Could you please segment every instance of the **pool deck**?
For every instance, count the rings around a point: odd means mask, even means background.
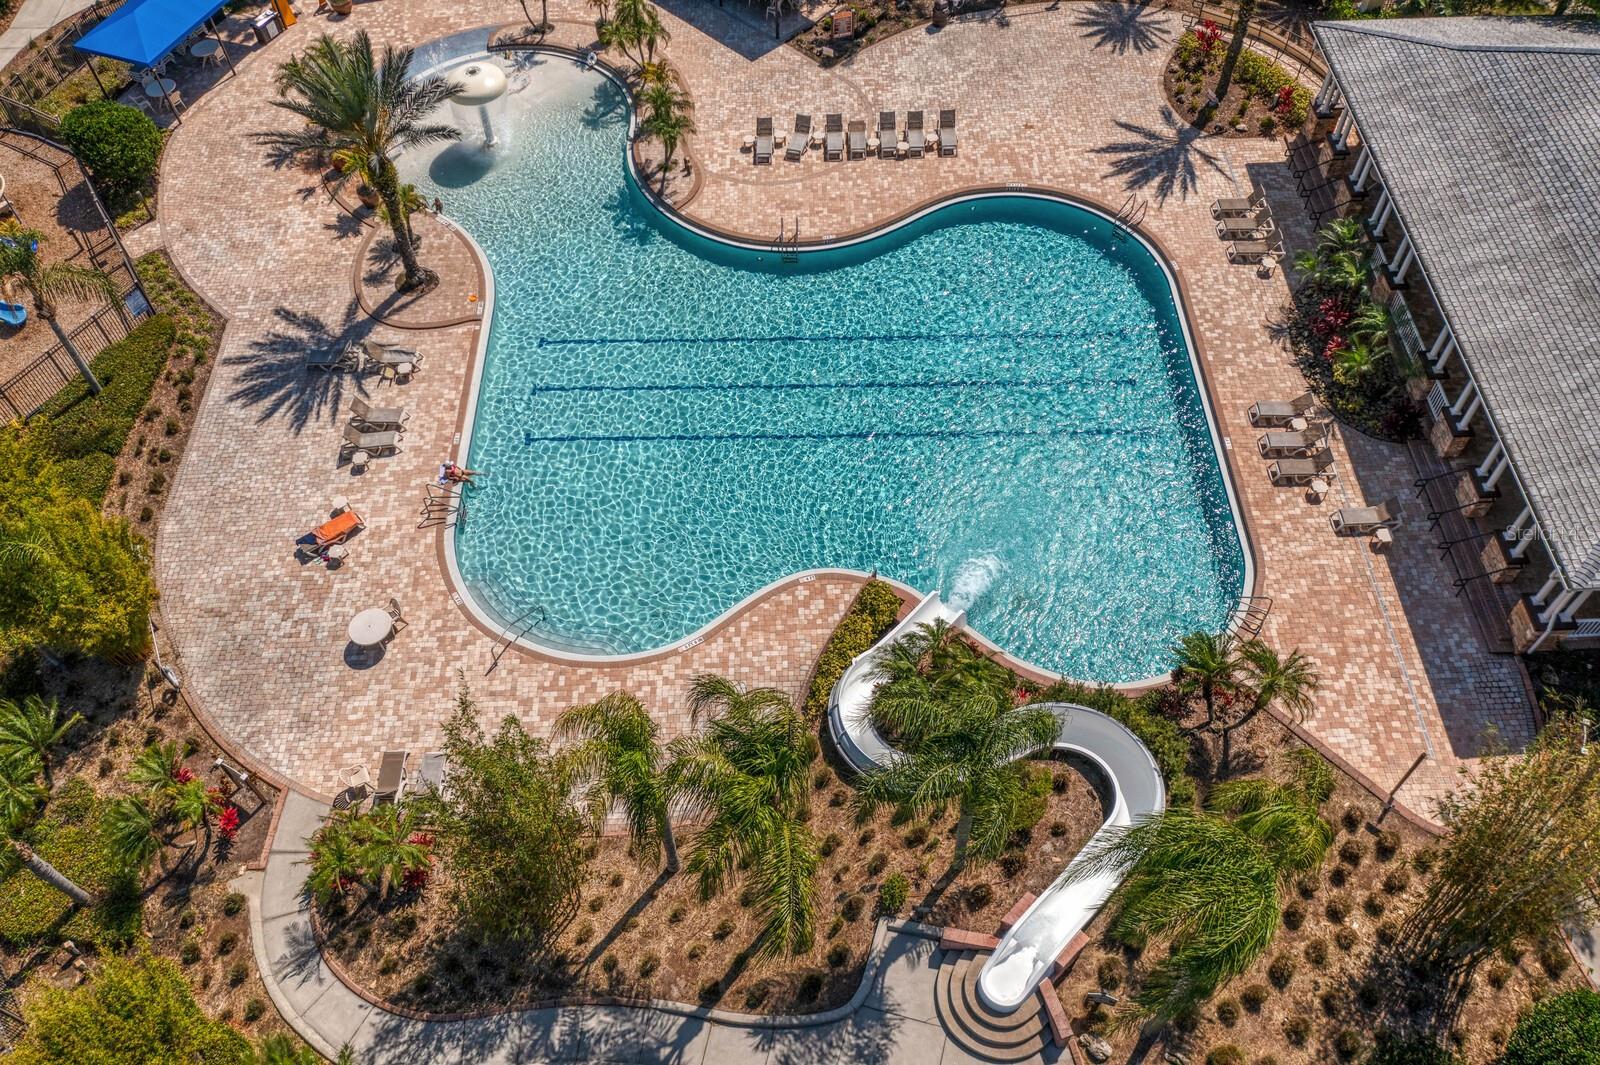
[[[684,649],[621,665],[572,665],[514,649],[489,672],[493,642],[451,598],[438,530],[416,529],[424,485],[452,453],[478,324],[406,332],[368,320],[350,284],[362,236],[304,169],[272,169],[246,134],[290,121],[268,105],[274,66],[322,31],[370,30],[376,41],[410,44],[501,20],[516,9],[482,0],[432,4],[365,3],[349,19],[306,18],[200,99],[173,135],[163,160],[161,218],[128,240],[133,253],[164,246],[184,274],[229,320],[216,370],[168,506],[156,558],[163,621],[191,695],[230,743],[307,791],[332,795],[339,766],[376,763],[383,749],[432,750],[451,707],[460,669],[489,717],[513,713],[540,731],[565,707],[622,687],[636,692],[674,734],[688,723],[682,699],[688,677],[705,670],[797,691],[858,582],[841,574],[783,586]],[[1400,795],[1422,814],[1492,725],[1512,745],[1528,739],[1534,724],[1522,673],[1514,660],[1485,653],[1414,505],[1389,554],[1331,534],[1327,517],[1337,505],[1408,495],[1413,473],[1404,449],[1343,432],[1335,446],[1342,477],[1325,504],[1268,485],[1244,412],[1254,399],[1291,397],[1305,386],[1269,327],[1289,294],[1286,279],[1228,265],[1207,212],[1212,198],[1265,187],[1292,247],[1310,234],[1277,140],[1201,138],[1165,111],[1158,77],[1178,28],[1174,17],[1154,9],[1071,2],[902,34],[829,71],[706,4],[672,0],[660,5],[673,37],[667,51],[697,103],[693,156],[701,182],[686,211],[706,224],[763,238],[798,216],[804,237],[864,230],[960,189],[1018,182],[1059,190],[1114,210],[1133,192],[1150,202],[1143,228],[1176,267],[1257,557],[1259,592],[1276,600],[1264,635],[1280,648],[1299,647],[1316,659],[1324,684],[1308,729],[1329,751],[1386,788],[1427,748],[1434,755]],[[959,157],[824,164],[820,157],[757,168],[738,147],[760,113],[787,129],[795,109],[867,118],[888,107],[957,108],[962,138]],[[350,377],[305,374],[303,352],[367,335],[421,347],[427,364],[410,384],[364,387],[413,412],[403,451],[357,476],[337,460],[344,408],[361,387]],[[340,570],[295,562],[292,541],[325,518],[331,498],[345,495],[368,522]],[[397,598],[409,623],[375,664],[346,656],[345,626],[353,613]],[[574,44],[591,14],[574,0],[553,0],[549,9]]]

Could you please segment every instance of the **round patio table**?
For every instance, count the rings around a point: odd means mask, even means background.
[[[359,646],[368,647],[382,643],[393,631],[393,620],[388,611],[382,608],[370,608],[355,615],[351,620],[348,627],[348,635],[351,642]]]
[[[220,47],[219,43],[215,39],[205,38],[193,44],[189,49],[189,53],[192,57],[203,60],[212,58],[216,56]]]
[[[163,78],[152,78],[144,82],[143,88],[146,95],[152,98],[161,98],[176,90],[176,83],[174,79],[162,77]]]

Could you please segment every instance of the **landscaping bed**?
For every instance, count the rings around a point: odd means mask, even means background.
[[[935,10],[933,0],[854,0],[839,5],[817,20],[813,28],[793,38],[791,44],[824,67],[828,67],[860,52],[870,45],[929,19]],[[1001,6],[996,2],[980,2],[960,6],[960,10],[974,10]],[[848,27],[841,21],[841,13],[847,13]]]
[[[1228,92],[1215,104],[1211,103],[1228,46],[1219,27],[1208,21],[1180,36],[1163,74],[1163,88],[1173,109],[1186,121],[1213,134],[1230,137],[1276,136],[1301,127],[1307,119],[1313,94],[1276,63],[1246,47],[1239,55]]]
[[[1084,776],[1063,762],[1042,764],[1054,782],[1038,823],[994,863],[970,869],[947,885],[940,882],[952,859],[955,812],[923,820],[887,809],[862,820],[852,810],[853,790],[819,759],[813,767],[810,825],[825,855],[818,872],[816,943],[804,955],[763,960],[744,957],[761,923],[737,886],[702,901],[692,878],[683,874],[657,882],[657,871],[642,868],[627,855],[624,838],[600,839],[585,873],[577,914],[544,951],[483,942],[462,933],[447,901],[450,883],[438,873],[419,894],[400,894],[384,909],[370,904],[347,913],[320,912],[327,952],[358,986],[399,1006],[438,1013],[609,997],[665,999],[760,1014],[811,1013],[846,1003],[859,985],[870,945],[880,890],[895,873],[905,877],[910,891],[899,916],[991,932],[1021,894],[1046,887],[1103,821],[1102,802]]]

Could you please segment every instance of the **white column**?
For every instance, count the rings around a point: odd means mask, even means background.
[[[1560,594],[1556,595],[1549,605],[1537,614],[1537,619],[1540,624],[1547,624],[1558,617],[1561,613],[1578,593],[1567,590],[1563,590]]]
[[[1325,112],[1333,105],[1337,92],[1337,84],[1331,72],[1325,76],[1313,102],[1314,109],[1320,113]]]
[[[1339,151],[1345,150],[1348,138],[1353,126],[1353,115],[1348,108],[1342,112],[1333,132],[1333,147]]]
[[[1483,462],[1477,467],[1475,472],[1479,478],[1487,477],[1504,456],[1504,448],[1502,443],[1497,440]]]
[[[1353,171],[1352,186],[1354,192],[1359,193],[1363,191],[1374,166],[1374,159],[1367,145],[1363,144],[1360,155],[1360,159]]]
[[[1453,334],[1447,324],[1442,329],[1429,351],[1426,357],[1432,372],[1436,376],[1442,374],[1449,357],[1456,349]]]
[[[1536,522],[1524,535],[1520,527],[1517,531],[1517,540],[1509,552],[1511,559],[1521,560],[1534,541],[1539,538],[1540,528]],[[1531,514],[1531,510],[1525,508],[1524,514]]]
[[[1454,416],[1460,418],[1472,402],[1477,393],[1475,382],[1469,379],[1456,399],[1450,407],[1450,413]]]
[[[1487,490],[1493,491],[1509,467],[1509,458],[1502,455],[1501,459],[1488,476],[1484,483]]]
[[[1392,274],[1392,282],[1397,285],[1403,282],[1406,275],[1415,258],[1415,251],[1408,233],[1406,234],[1397,248],[1392,260],[1395,264]]]
[[[1561,622],[1569,622],[1573,620],[1578,610],[1590,596],[1592,589],[1583,589],[1578,592],[1566,605],[1559,615]]]
[[[1392,209],[1392,199],[1385,185],[1381,191],[1373,210],[1369,215],[1368,220],[1369,226],[1376,235],[1381,236]]]
[[[1481,394],[1474,385],[1472,401],[1466,410],[1461,414],[1458,424],[1459,429],[1466,429],[1482,406]]]
[[[1533,603],[1543,606],[1548,598],[1560,584],[1560,580],[1558,572],[1552,568],[1551,575],[1532,598]]]

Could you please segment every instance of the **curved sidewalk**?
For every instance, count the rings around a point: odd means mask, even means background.
[[[348,1043],[361,1065],[470,1062],[474,1065],[570,1061],[704,1065],[809,1065],[821,1062],[848,1062],[869,1065],[952,1065],[973,1060],[948,1040],[935,1012],[934,983],[942,954],[937,945],[939,930],[906,922],[880,921],[860,988],[848,1005],[807,1018],[757,1018],[702,1008],[589,1005],[526,1009],[461,1020],[416,1020],[379,1008],[340,981],[320,956],[303,892],[307,838],[329,813],[327,806],[298,792],[288,792],[264,872],[249,873],[236,883],[249,896],[253,947],[258,968],[277,1010],[302,1039],[331,1059]],[[1041,1060],[1057,1059],[1049,1049]]]

